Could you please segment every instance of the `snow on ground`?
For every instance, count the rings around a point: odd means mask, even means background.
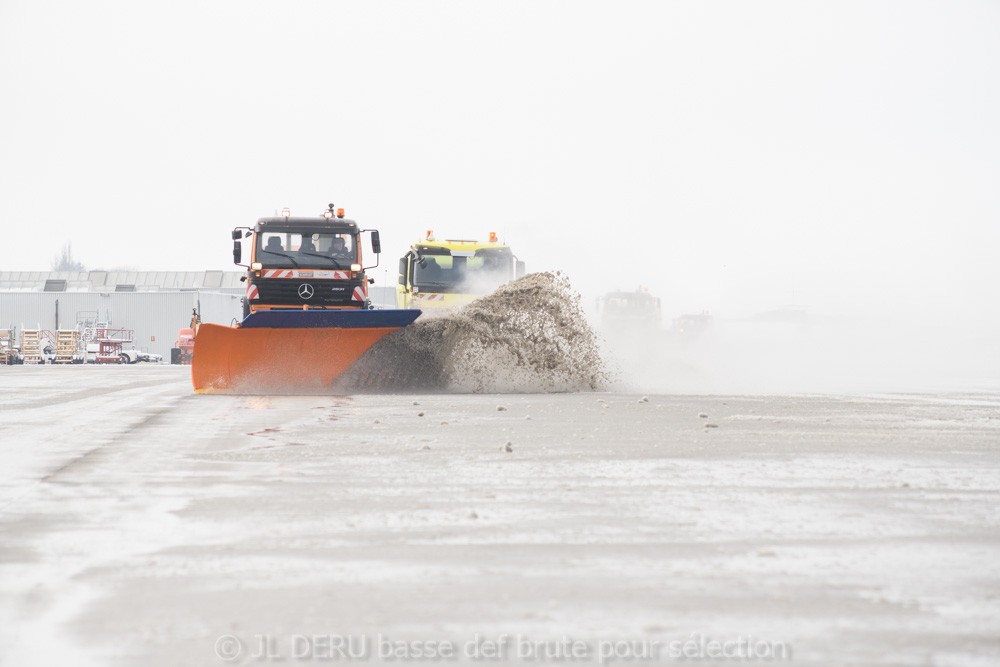
[[[674,396],[593,393],[494,395],[194,396],[184,367],[17,367],[0,369],[0,665],[203,665],[331,662],[339,645],[353,648],[356,662],[377,664],[390,648],[398,663],[641,664],[711,660],[713,648],[745,651],[748,638],[760,660],[770,650],[796,664],[997,664],[1000,653],[1000,394]],[[434,643],[435,650],[452,641],[453,658],[420,661]],[[492,640],[502,659],[483,658]]]

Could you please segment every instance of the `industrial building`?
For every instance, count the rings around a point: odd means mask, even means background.
[[[74,329],[87,321],[107,322],[109,326],[133,331],[133,345],[139,351],[162,355],[168,361],[180,329],[189,327],[193,310],[198,309],[202,323],[232,325],[242,318],[242,298],[246,289],[240,279],[245,271],[179,271],[0,272],[0,330],[39,330],[55,332],[61,329]],[[395,307],[395,287],[373,287],[369,293],[376,307]]]
[[[189,326],[193,310],[197,309],[203,322],[230,325],[242,317],[243,271],[215,271],[193,272],[125,272],[103,271],[65,272],[0,272],[0,329],[37,329],[55,332],[61,329],[74,329],[84,322],[98,320],[120,329],[133,330],[133,346],[139,350],[161,355],[168,361],[180,329]]]

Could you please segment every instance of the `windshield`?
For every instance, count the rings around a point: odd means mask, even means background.
[[[284,231],[263,232],[257,233],[256,261],[269,268],[349,269],[351,265],[357,263],[357,235],[305,232]]]
[[[478,250],[471,256],[433,255],[426,254],[422,256],[423,262],[419,261],[414,262],[414,281],[421,291],[437,293],[486,294],[513,278],[513,256],[508,248]]]

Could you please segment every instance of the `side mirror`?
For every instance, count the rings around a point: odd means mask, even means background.
[[[371,241],[372,249],[375,254],[380,254],[381,250],[379,232],[376,230],[372,230]]]
[[[233,256],[234,264],[241,264],[241,256],[242,246],[241,242],[238,238],[234,241],[233,252]],[[238,236],[239,236],[239,232],[233,232]]]
[[[517,260],[515,264],[515,278],[520,278],[524,276],[526,271],[525,262],[523,261]]]
[[[399,260],[398,280],[398,284],[402,285],[406,285],[407,261],[407,257],[404,257]]]
[[[233,230],[232,233],[231,237],[233,240],[237,240],[242,238],[242,233],[238,230]]]

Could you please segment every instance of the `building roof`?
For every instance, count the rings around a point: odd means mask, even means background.
[[[244,286],[239,279],[247,274],[241,271],[210,270],[206,271],[94,271],[72,272],[39,271],[31,272],[0,271],[0,291],[41,292],[122,292],[181,291],[194,290],[228,292],[243,291]]]

